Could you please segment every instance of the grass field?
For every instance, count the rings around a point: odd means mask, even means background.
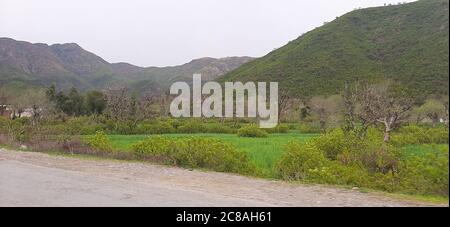
[[[173,138],[183,138],[195,136],[214,138],[230,143],[240,150],[247,153],[251,159],[267,178],[275,178],[274,166],[283,153],[283,149],[286,144],[291,141],[297,141],[304,142],[318,136],[317,134],[286,133],[288,134],[272,134],[265,138],[243,138],[236,135],[228,134],[176,134],[164,135]],[[149,135],[110,135],[109,138],[113,146],[116,150],[127,151],[131,151],[132,145],[141,140],[145,139]],[[448,149],[448,145],[411,145],[404,147],[403,152],[407,155],[419,155],[431,150],[440,149],[444,148]]]
[[[273,168],[275,163],[282,154],[284,145],[285,145],[290,141],[308,141],[306,140],[319,136],[315,134],[307,134],[290,133],[286,134],[272,134],[265,138],[241,138],[236,135],[224,134],[171,134],[165,136],[176,138],[182,138],[196,136],[215,138],[231,143],[237,148],[244,152],[246,152],[253,161],[261,170],[266,177],[273,178],[274,174]],[[146,135],[134,135],[130,136],[122,135],[111,135],[109,137],[112,144],[115,149],[126,151],[130,151],[133,144],[147,137]]]

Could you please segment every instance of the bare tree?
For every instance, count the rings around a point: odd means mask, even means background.
[[[360,117],[364,125],[381,124],[384,126],[384,140],[386,143],[390,141],[390,133],[397,128],[408,119],[410,111],[413,105],[413,100],[409,98],[390,91],[388,86],[373,86],[366,88],[362,94],[361,103]]]
[[[337,115],[340,110],[342,100],[340,96],[336,95],[333,96],[325,97],[318,96],[311,99],[308,106],[310,106],[311,110],[318,116],[321,129],[325,131],[326,129],[327,122],[329,122],[331,116],[336,115]]]
[[[158,114],[159,110],[158,104],[160,101],[161,97],[154,93],[149,91],[144,93],[140,96],[134,95],[130,95],[127,88],[123,87],[112,87],[107,89],[104,93],[106,98],[106,108],[105,112],[107,116],[116,120],[126,122],[129,128],[131,129],[137,126],[138,123],[146,119],[154,118]]]
[[[440,120],[444,115],[446,110],[445,109],[445,105],[440,101],[436,99],[428,99],[417,111],[422,115],[427,117],[432,121],[433,127],[436,127]]]
[[[131,101],[130,97],[128,93],[128,89],[125,87],[108,87],[104,92],[106,100],[106,109],[105,113],[111,118],[118,120],[123,120],[127,119],[130,113],[130,109]]]
[[[343,101],[345,108],[345,116],[346,126],[348,130],[356,130],[357,128],[357,123],[356,108],[358,100],[358,95],[359,95],[357,86],[352,87],[347,83],[346,83],[344,88],[344,92],[342,96],[343,97]]]
[[[278,102],[279,110],[279,114],[278,123],[280,123],[283,118],[287,115],[287,113],[291,99],[291,98],[286,91],[282,91],[280,95],[279,96]]]

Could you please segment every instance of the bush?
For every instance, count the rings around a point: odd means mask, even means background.
[[[75,118],[71,118],[66,122],[62,124],[64,128],[65,133],[73,135],[91,135],[95,133],[95,132],[99,130],[103,130],[103,127],[100,125],[90,117],[73,117]]]
[[[399,190],[409,193],[430,194],[445,196],[449,196],[449,153],[447,148],[443,149],[431,149],[422,155],[414,155],[409,157],[404,161],[400,163],[400,183]]]
[[[360,187],[371,187],[372,183],[372,179],[368,172],[363,168],[357,165],[343,165],[338,162],[328,162],[328,165],[322,167],[318,169],[313,169],[309,171],[309,177],[306,181],[313,183],[327,184],[336,185],[344,185]]]
[[[243,137],[260,138],[264,138],[268,136],[268,133],[265,131],[259,128],[255,125],[248,125],[239,129],[237,134],[238,134],[239,137]]]
[[[437,144],[449,144],[449,133],[448,128],[444,127],[432,128],[428,128],[415,125],[411,125],[403,127],[397,132],[392,135],[392,143],[398,146],[402,146],[414,144],[428,144],[432,143]]]
[[[202,133],[206,132],[205,126],[204,125],[201,121],[191,120],[189,121],[188,121],[184,124],[178,127],[178,128],[177,132],[180,133],[192,134],[197,133]]]
[[[285,152],[283,156],[277,165],[277,170],[281,178],[287,180],[308,180],[310,175],[311,171],[318,170],[327,165],[327,161],[325,157],[321,151],[315,147],[314,143],[310,142],[305,144],[300,144],[296,142],[292,142],[285,146]]]
[[[140,124],[137,126],[137,130],[139,134],[167,134],[174,133],[175,131],[175,129],[170,123],[161,121],[157,121],[153,122],[147,122]]]
[[[281,125],[277,125],[275,128],[265,129],[264,130],[269,133],[288,133],[289,131],[289,127],[288,125],[280,124]]]
[[[298,128],[301,134],[302,133],[306,133],[304,134],[313,133],[322,133],[323,131],[320,127],[319,125],[314,125],[310,123],[303,123],[299,124]]]
[[[87,144],[91,147],[99,151],[107,152],[111,152],[113,149],[107,136],[103,131],[97,131],[95,135],[89,136],[87,138]]]
[[[373,128],[368,130],[366,137],[360,138],[352,133],[345,133],[339,128],[305,144],[291,143],[286,147],[286,151],[277,165],[277,171],[281,178],[289,180],[300,180],[305,182],[331,184],[346,185],[379,189],[391,192],[400,192],[416,194],[448,196],[449,166],[449,157],[448,146],[441,150],[431,149],[422,154],[413,154],[403,155],[398,147],[383,142],[382,133],[378,130]]]
[[[162,162],[168,164],[191,168],[204,168],[222,172],[230,172],[246,174],[255,174],[255,168],[245,153],[238,151],[231,145],[216,139],[195,137],[184,139],[176,139],[158,136],[154,137],[150,137],[138,143],[133,146],[133,151],[139,158]]]

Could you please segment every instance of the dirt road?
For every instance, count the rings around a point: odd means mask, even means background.
[[[309,186],[250,178],[228,174],[187,170],[156,165],[106,160],[90,160],[70,157],[52,156],[40,153],[12,151],[0,148],[0,206],[203,206],[300,206],[304,207],[317,206],[420,206],[424,204],[382,197],[374,194],[361,193],[356,191],[319,186]]]

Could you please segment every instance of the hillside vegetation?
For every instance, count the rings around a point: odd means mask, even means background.
[[[421,0],[414,3],[356,10],[305,34],[297,39],[261,58],[246,64],[222,77],[220,81],[279,81],[282,89],[288,91],[298,97],[308,97],[316,95],[326,95],[340,93],[345,83],[359,81],[368,82],[378,82],[388,80],[401,83],[409,88],[416,94],[448,94],[449,70],[449,0]]]

